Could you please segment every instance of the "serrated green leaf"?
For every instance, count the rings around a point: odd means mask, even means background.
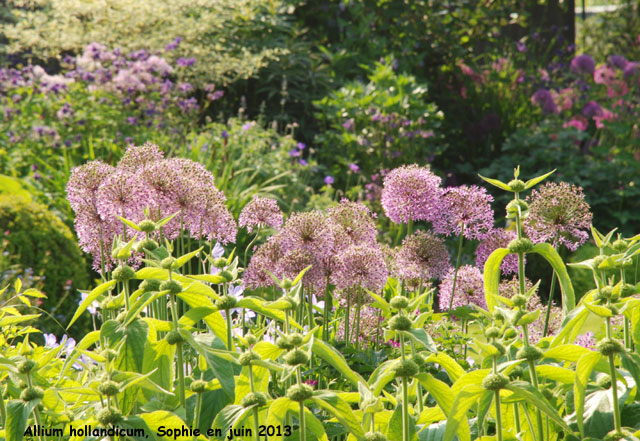
[[[201,252],[204,247],[201,247],[196,250],[185,255],[178,257],[175,262],[171,265],[172,270],[176,270],[180,268],[194,257]]]
[[[437,363],[445,369],[452,383],[454,383],[461,377],[465,374],[465,370],[452,358],[447,354],[443,352],[439,352],[436,354],[431,354],[426,358],[426,362],[430,362]]]
[[[353,413],[349,404],[332,391],[321,390],[323,391],[315,391],[311,400],[319,407],[334,417],[348,430],[357,438],[359,439],[364,436],[364,430]]]
[[[458,393],[456,396],[449,415],[448,416],[443,441],[453,441],[454,438],[459,431],[459,428],[463,421],[467,422],[467,412],[478,400],[486,390],[478,384],[470,384]]]
[[[314,355],[321,358],[339,371],[342,375],[356,386],[360,383],[365,385],[368,383],[358,373],[352,370],[347,362],[341,354],[331,346],[321,340],[313,338],[312,341],[312,351]]]

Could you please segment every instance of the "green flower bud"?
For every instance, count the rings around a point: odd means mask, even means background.
[[[135,278],[135,272],[132,268],[127,265],[121,265],[116,267],[112,273],[112,279],[123,282]]]
[[[245,336],[245,340],[246,340],[248,345],[251,346],[252,346],[256,344],[258,340],[257,341],[257,337],[250,333]]]
[[[176,260],[174,257],[166,257],[160,263],[162,268],[168,270],[172,269],[173,265],[175,264]]]
[[[603,439],[603,441],[616,441],[633,439],[634,435],[633,433],[624,429],[621,429],[621,431],[617,432],[614,430],[608,433]]]
[[[301,334],[297,333],[293,333],[288,336],[289,344],[294,347],[300,346],[303,342],[304,338]]]
[[[505,338],[510,339],[515,338],[517,335],[517,331],[513,328],[508,328],[505,332]]]
[[[282,285],[283,289],[288,290],[290,290],[293,286],[293,281],[287,278],[286,278],[282,281]]]
[[[411,320],[405,316],[401,315],[397,315],[389,320],[389,327],[391,330],[402,331],[407,331],[411,329],[412,325]]]
[[[506,352],[506,348],[500,342],[494,341],[495,342],[491,342],[491,345],[495,347],[498,351],[500,355],[504,355]]]
[[[612,386],[611,376],[607,375],[608,374],[599,375],[596,381],[596,385],[604,389],[608,389]]]
[[[22,374],[26,374],[30,372],[35,368],[37,367],[37,363],[34,361],[30,359],[24,359],[23,361],[19,362],[17,366],[18,372]]]
[[[219,257],[221,258],[216,258],[213,262],[214,267],[221,269],[225,268],[227,265],[227,259],[225,258]]]
[[[636,287],[632,284],[626,283],[624,284],[623,284],[621,288],[620,297],[625,298],[635,294],[637,292]]]
[[[125,248],[124,245],[119,245],[114,248],[111,255],[114,260],[118,260],[118,256],[123,249]],[[130,251],[128,254],[123,257],[126,259],[128,259],[131,255]]]
[[[174,329],[167,334],[165,338],[168,344],[173,345],[186,342],[184,338],[177,329]]]
[[[509,372],[509,378],[513,380],[522,378],[523,376],[524,370],[520,367],[519,366],[514,368]]]
[[[526,238],[519,239],[515,239],[510,242],[507,247],[510,253],[514,254],[519,253],[525,253],[531,251],[534,245],[530,239]]]
[[[115,360],[117,358],[118,354],[115,350],[111,349],[104,349],[101,353],[101,354],[105,359],[108,362]]]
[[[617,240],[612,243],[612,247],[616,252],[621,253],[625,252],[626,251],[628,247],[628,243],[626,241],[622,240],[618,239],[620,240]]]
[[[505,319],[505,318],[502,312],[497,310],[493,312],[493,319],[497,321],[504,321]]]
[[[25,402],[29,402],[35,400],[44,398],[44,390],[37,386],[32,387],[28,387],[22,391],[20,396],[21,400]]]
[[[528,361],[537,361],[543,357],[543,353],[540,349],[535,346],[525,346],[517,351],[516,356],[517,359],[524,359]]]
[[[394,363],[392,369],[396,378],[410,378],[415,376],[419,372],[419,368],[417,364],[409,359],[404,360],[400,360]]]
[[[519,324],[520,319],[526,315],[526,312],[520,309],[516,310],[513,317],[512,318],[511,325],[515,327],[517,327]]]
[[[364,436],[363,441],[388,441],[388,439],[385,435],[380,432],[366,432]]]
[[[108,427],[113,425],[117,425],[118,423],[122,421],[122,413],[118,410],[114,408],[103,408],[98,412],[96,416],[99,423],[104,427]]]
[[[419,354],[412,354],[412,357],[411,355],[410,360],[414,362],[419,368],[425,364],[425,360],[424,357]]]
[[[598,298],[604,300],[610,300],[613,294],[613,288],[610,286],[605,286],[600,289],[597,296]]]
[[[309,357],[306,352],[300,349],[296,348],[291,350],[286,354],[284,355],[283,359],[287,365],[293,366],[302,365],[308,363]]]
[[[219,275],[224,278],[226,282],[231,282],[236,279],[235,278],[233,274],[229,271],[228,270],[224,270],[220,272]]]
[[[502,374],[498,373],[499,374],[490,374],[486,376],[482,383],[483,388],[487,390],[493,391],[497,391],[506,387],[509,383],[509,378]]]
[[[276,346],[281,349],[288,350],[293,348],[293,347],[289,342],[289,340],[285,337],[281,336],[276,339]]]
[[[527,300],[526,296],[519,294],[515,294],[511,299],[514,305],[514,306],[522,308],[523,307],[527,304]]]
[[[607,258],[607,256],[605,255],[599,255],[593,258],[593,267],[597,269],[599,265],[603,263]]]
[[[290,399],[294,401],[302,402],[309,399],[313,396],[313,389],[309,385],[305,384],[295,384],[290,387],[287,391],[286,396]]]
[[[243,353],[239,356],[238,361],[241,366],[249,366],[254,361],[260,360],[262,358],[255,352],[250,350]]]
[[[409,306],[409,300],[404,296],[399,296],[395,297],[390,300],[390,304],[392,308],[400,310],[405,309]]]
[[[244,396],[241,402],[241,405],[246,408],[255,405],[258,407],[264,407],[267,403],[267,398],[265,394],[260,392],[255,393],[250,393]]]
[[[610,314],[614,315],[614,316],[619,314],[619,312],[618,308],[614,305],[608,305],[606,306],[607,308],[612,313]]]
[[[160,287],[161,283],[159,280],[149,279],[147,279],[142,282],[139,287],[141,289],[146,293],[147,292],[155,292],[160,291]]]
[[[116,320],[121,323],[125,323],[124,322],[127,316],[127,312],[126,311],[122,311],[116,316]]]
[[[102,394],[108,396],[112,396],[117,395],[120,391],[120,389],[117,383],[113,381],[106,381],[108,382],[101,383],[98,387],[98,391]]]
[[[18,387],[21,389],[26,389],[28,386],[29,388],[28,383],[22,380],[19,381]],[[1,393],[1,388],[0,391]]]
[[[624,352],[624,346],[617,340],[609,338],[605,338],[599,342],[596,346],[596,350],[605,356],[613,355]]]
[[[517,179],[513,179],[515,180],[512,180],[507,184],[511,190],[511,191],[519,193],[525,190],[526,185],[524,181]]]
[[[236,298],[232,297],[233,296],[224,295],[218,300],[214,302],[216,307],[221,310],[229,310],[235,307],[237,302]]]
[[[174,294],[175,295],[181,293],[183,289],[183,287],[181,283],[175,280],[167,280],[169,281],[162,282],[160,286],[160,291],[169,291],[170,294]]]
[[[500,329],[496,327],[492,326],[493,327],[490,327],[485,330],[485,334],[486,338],[490,339],[493,338],[499,338],[500,336]]]
[[[155,241],[151,239],[145,239],[140,241],[136,244],[135,248],[137,252],[143,252],[145,249],[149,251],[152,251],[158,248],[158,243]]]
[[[516,200],[514,199],[507,204],[506,209],[508,217],[514,217],[518,212],[523,213],[525,212],[530,208],[527,202],[521,199]]]
[[[155,231],[157,227],[155,222],[151,220],[147,219],[145,219],[138,224],[138,226],[142,231],[146,233],[150,233]]]
[[[205,392],[207,384],[207,382],[202,380],[194,380],[190,385],[190,390],[195,393],[199,394]]]

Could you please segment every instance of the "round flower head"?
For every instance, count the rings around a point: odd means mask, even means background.
[[[365,305],[361,305],[360,314],[359,332],[356,337],[356,325],[357,315],[354,307],[350,312],[349,337],[350,343],[355,344],[356,338],[362,343],[369,343],[377,341],[377,339],[382,338],[381,324],[384,320],[379,311],[375,308]],[[343,342],[345,335],[345,320],[340,320],[336,334],[336,339]]]
[[[144,210],[147,203],[152,198],[153,192],[143,181],[136,176],[123,170],[117,170],[105,179],[98,188],[97,197],[97,208],[101,218],[107,222],[124,225],[117,218],[118,215],[134,222],[140,222],[144,217]]]
[[[589,206],[585,199],[581,188],[567,183],[555,183],[549,182],[537,190],[533,190],[531,196],[526,198],[529,204],[529,214],[524,223],[525,231],[529,238],[536,243],[545,242],[551,243],[555,247],[565,245],[569,250],[574,251],[588,239],[588,233],[592,220],[592,214]]]
[[[628,63],[628,61],[624,56],[620,55],[612,55],[608,57],[608,61],[610,65],[616,67],[617,69],[624,70],[626,66]]]
[[[247,268],[242,274],[243,284],[248,288],[254,289],[261,287],[273,286],[275,284],[273,280],[266,271],[268,271],[276,275],[280,274],[279,262],[283,255],[278,236],[272,236],[256,250],[251,259]]]
[[[462,233],[465,238],[482,240],[487,237],[493,226],[493,212],[490,205],[493,199],[484,189],[476,186],[447,187],[441,199],[442,215],[434,223],[434,228],[437,233],[448,235],[454,234],[458,236]]]
[[[546,316],[546,310],[547,306],[543,304],[536,290],[529,298],[525,308],[527,311],[532,312],[539,310],[541,313],[537,320],[529,325],[528,330],[530,343],[535,344],[541,339],[544,333],[544,327]],[[510,298],[519,293],[519,280],[515,275],[509,280],[502,281],[499,286],[499,295],[506,298]],[[563,316],[561,308],[552,304],[547,335],[555,335],[560,328]],[[528,292],[535,285],[527,278],[525,278],[525,292]]]
[[[578,74],[593,74],[595,70],[595,62],[592,57],[586,54],[582,54],[572,59],[570,66],[571,71]]]
[[[112,265],[109,251],[114,238],[116,234],[115,228],[119,227],[117,232],[122,234],[122,227],[112,222],[108,222],[102,219],[96,210],[87,210],[76,214],[74,221],[75,228],[78,238],[80,248],[93,256],[93,267],[98,273],[101,269],[101,265],[105,265],[105,269],[110,269]]]
[[[191,232],[192,237],[198,237],[205,236],[210,240],[216,240],[224,244],[235,242],[237,234],[237,226],[234,218],[227,208],[225,204],[226,199],[223,193],[218,190],[214,187],[208,187],[204,193],[204,197],[206,202],[198,216],[193,217],[188,227]]]
[[[159,147],[149,142],[148,142],[141,146],[137,146],[131,145],[126,149],[125,153],[118,163],[118,169],[124,170],[133,173],[139,168],[149,163],[162,160],[164,157],[164,153],[159,148]]]
[[[348,238],[350,244],[375,246],[376,242],[376,228],[370,211],[366,206],[359,202],[353,202],[343,199],[339,205],[329,208],[328,213],[329,221],[339,226]]]
[[[399,277],[407,279],[418,279],[427,280],[432,278],[441,279],[448,271],[450,267],[449,260],[449,256],[445,245],[442,239],[429,232],[422,231],[418,231],[412,235],[405,238],[400,248],[396,254],[396,268]]]
[[[313,288],[317,290],[323,290],[326,286],[326,278],[320,261],[310,252],[301,248],[297,248],[289,251],[282,257],[278,263],[282,276],[292,279],[298,276],[301,271],[310,266],[304,275],[301,282],[304,286]]]
[[[100,161],[91,161],[81,166],[73,168],[66,188],[67,194],[67,198],[76,215],[80,215],[88,211],[96,212],[96,197],[99,186],[107,177],[114,173],[115,169],[111,166]]]
[[[506,248],[510,241],[517,238],[517,233],[511,230],[497,229],[491,232],[478,246],[476,250],[476,266],[479,268],[484,268],[484,265],[492,252],[499,248]],[[518,258],[516,254],[510,254],[504,258],[501,265],[502,274],[518,273]]]
[[[267,226],[277,230],[282,226],[283,220],[283,215],[276,201],[272,199],[262,198],[256,197],[245,206],[242,210],[239,217],[239,227],[246,227],[251,234],[254,227],[261,228]]]
[[[484,286],[482,274],[478,268],[470,265],[464,265],[459,268],[457,275],[455,290],[452,306],[453,309],[467,305],[477,305],[486,310],[487,306],[484,294]],[[439,293],[439,306],[441,311],[448,310],[452,293],[454,274],[455,270],[451,268],[440,284]]]
[[[287,221],[280,233],[283,250],[286,252],[296,249],[305,250],[317,258],[322,258],[327,257],[331,254],[333,245],[333,236],[328,224],[326,217],[321,213],[317,211],[300,213],[293,213]]]
[[[149,207],[153,218],[157,220],[180,212],[180,207],[178,203],[178,194],[185,194],[188,190],[183,179],[176,168],[168,160],[162,160],[148,163],[138,169],[137,173],[140,179],[149,190],[149,198],[145,201]],[[163,236],[174,240],[178,235],[180,231],[180,216],[178,215],[162,227]]]
[[[544,89],[538,89],[531,97],[531,102],[541,107],[543,112],[549,114],[553,113],[557,113],[558,109],[552,94],[548,90]]]
[[[381,198],[381,202],[386,215],[395,223],[407,223],[411,220],[416,221],[421,220],[432,221],[441,213],[439,204],[442,191],[440,187],[441,179],[426,168],[415,165],[403,166],[395,169],[385,176]]]
[[[338,268],[333,274],[333,282],[339,290],[355,287],[361,287],[376,292],[380,291],[386,283],[388,274],[382,252],[378,247],[372,247],[365,245],[353,245],[341,253],[338,257]]]

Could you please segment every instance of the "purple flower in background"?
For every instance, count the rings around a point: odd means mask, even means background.
[[[91,315],[95,315],[97,313],[97,309],[100,305],[97,301],[93,301],[86,309]],[[88,293],[82,292],[81,295],[80,303],[84,302],[87,298],[88,297]]]
[[[324,178],[324,183],[327,185],[332,185],[334,182],[334,178],[332,176],[328,175]]]
[[[166,51],[170,51],[174,50],[178,47],[182,40],[182,37],[177,36],[172,42],[171,42],[166,45],[165,48]]]
[[[45,340],[45,347],[54,348],[58,346],[56,336],[53,334],[48,334],[44,333],[43,336]]]
[[[516,43],[516,47],[519,52],[527,52],[528,49],[527,48],[524,42],[520,41],[517,41]]]
[[[318,211],[309,211],[311,212],[294,213],[290,216],[280,233],[280,242],[284,252],[288,252],[295,249],[300,249],[305,251],[317,258],[325,258],[332,254],[333,250],[333,236],[325,215]]]
[[[157,145],[148,142],[141,146],[137,146],[131,145],[126,149],[125,153],[116,167],[121,170],[125,170],[131,173],[135,173],[139,168],[149,163],[155,162],[164,159],[164,154]]]
[[[531,102],[541,107],[543,112],[548,114],[553,113],[557,113],[558,109],[554,101],[551,93],[546,89],[539,89],[531,96]]]
[[[352,202],[346,199],[342,199],[339,204],[328,209],[327,213],[330,222],[338,227],[346,238],[346,243],[341,243],[341,246],[358,245],[377,246],[376,241],[377,232],[373,218],[372,212],[363,204],[359,202]]]
[[[187,67],[195,65],[196,59],[192,57],[188,58],[184,58],[182,57],[177,59],[177,65],[181,67]]]
[[[618,69],[623,70],[627,67],[628,61],[624,56],[620,55],[612,55],[608,57],[609,64],[617,68]]]
[[[307,166],[308,164],[308,162],[307,161],[303,159],[299,159],[298,162],[299,164],[303,166]]]
[[[239,227],[246,227],[250,234],[254,227],[261,228],[267,226],[271,227],[277,230],[282,226],[283,220],[283,215],[276,201],[272,199],[255,197],[242,210],[239,217]]]
[[[377,246],[373,247],[365,245],[353,245],[338,255],[338,261],[337,268],[332,275],[332,281],[338,289],[343,290],[350,288],[364,288],[376,292],[380,291],[384,286],[386,282],[388,274],[381,250]]]
[[[395,223],[407,223],[411,220],[422,220],[431,221],[441,214],[440,203],[440,198],[442,194],[441,183],[441,178],[432,173],[428,168],[415,165],[403,166],[395,169],[385,176],[381,198],[381,202],[386,215]]]
[[[360,171],[360,167],[356,164],[354,163],[350,163],[349,166],[349,168],[352,172],[357,173]]]
[[[224,129],[221,133],[221,137],[226,140],[227,138],[228,140],[229,135],[227,131],[225,130]]]
[[[344,129],[349,130],[353,130],[355,126],[355,123],[353,118],[349,118],[351,119],[346,120],[342,125]]]
[[[301,156],[301,152],[300,151],[296,149],[293,149],[289,151],[288,154],[290,157],[299,157]]]
[[[306,144],[301,142],[298,142],[296,146],[297,149],[300,150],[304,150],[306,148]]]
[[[584,347],[588,349],[594,350],[597,342],[596,341],[592,332],[589,331],[584,334],[577,336],[575,340],[575,344]]]
[[[573,58],[570,64],[570,68],[572,72],[579,74],[588,74],[592,75],[595,70],[595,62],[591,56],[586,54],[582,54]]]
[[[248,288],[253,289],[260,287],[274,286],[274,281],[265,270],[272,272],[273,274],[280,275],[279,261],[283,254],[279,238],[279,236],[272,236],[263,244],[259,247],[252,257],[247,268],[243,273],[242,277],[244,285]]]
[[[252,122],[248,122],[246,123],[242,126],[242,130],[245,131],[249,130],[252,126]]]
[[[452,293],[454,274],[454,269],[451,268],[440,284],[439,297],[439,306],[441,311],[448,310],[451,297],[453,295],[452,309],[467,305],[477,305],[484,309],[487,308],[484,292],[484,284],[482,274],[478,268],[470,265],[464,265],[459,268],[457,275],[457,279],[455,289],[455,293]]]
[[[582,114],[586,117],[589,118],[597,116],[601,116],[603,114],[603,110],[601,106],[595,101],[590,101],[584,106],[582,110]]]
[[[529,215],[525,220],[524,225],[527,236],[535,243],[548,242],[556,248],[564,244],[569,250],[574,251],[587,240],[592,218],[589,205],[585,200],[582,188],[562,182],[558,183],[549,182],[538,190],[534,190],[527,200],[529,204]]]
[[[464,185],[459,187],[450,187],[444,190],[441,200],[441,213],[433,222],[435,231],[440,234],[458,236],[462,233],[469,240],[476,239],[480,240],[485,239],[493,228],[493,212],[491,208],[492,196],[487,193],[485,188]]]
[[[479,268],[483,268],[488,258],[492,252],[499,248],[506,248],[510,241],[517,238],[517,234],[513,230],[496,229],[489,233],[489,234],[478,246],[476,250],[476,266]],[[510,254],[504,258],[501,265],[502,274],[518,273],[518,256],[515,254]]]
[[[136,125],[137,123],[137,118],[132,116],[126,117],[128,124],[132,125]]]
[[[215,92],[207,94],[207,99],[210,101],[214,101],[219,99],[224,96],[224,91],[220,90],[216,90]]]
[[[640,74],[640,63],[636,62],[629,62],[625,67],[623,73],[624,77],[626,78],[635,76],[639,74]]]
[[[183,93],[187,93],[191,92],[194,88],[193,87],[190,83],[186,82],[182,82],[184,83],[179,83],[177,87],[179,91],[180,91]]]
[[[420,230],[404,239],[402,245],[396,253],[395,258],[395,266],[399,277],[406,279],[420,279],[424,280],[441,278],[450,270],[449,255],[443,240],[432,233]]]

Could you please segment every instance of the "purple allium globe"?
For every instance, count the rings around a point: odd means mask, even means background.
[[[315,255],[308,250],[301,248],[295,248],[287,252],[279,261],[278,266],[282,273],[280,277],[285,277],[292,279],[298,276],[301,271],[310,266],[304,275],[301,283],[306,287],[315,289],[317,291],[323,290],[326,285],[326,277],[321,263]]]
[[[283,220],[283,215],[276,201],[272,199],[256,197],[246,205],[242,210],[239,217],[239,227],[246,227],[250,234],[254,228],[270,227],[277,230],[282,226]]]
[[[375,246],[377,232],[371,211],[363,204],[359,202],[352,202],[343,198],[339,204],[328,209],[328,218],[330,222],[340,227],[349,242],[343,246],[354,245],[362,245]]]
[[[475,239],[480,240],[485,239],[493,228],[494,219],[491,204],[493,197],[487,193],[486,189],[475,186],[468,186],[464,186],[446,188],[441,198],[441,215],[433,222],[435,231],[440,234],[458,236],[462,233],[469,240]]]
[[[441,178],[432,173],[428,168],[418,166],[414,165],[404,166],[395,169],[385,176],[381,198],[381,202],[386,215],[395,223],[406,223],[419,220],[432,221],[440,214]]]
[[[124,170],[133,173],[141,167],[147,164],[163,160],[164,158],[164,154],[157,145],[148,142],[141,146],[130,145],[126,150],[125,153],[117,165],[118,169]]]
[[[483,268],[487,260],[492,252],[499,248],[506,248],[510,241],[517,238],[516,232],[509,230],[499,229],[495,229],[479,244],[476,250],[476,266],[479,268]],[[518,256],[515,254],[508,254],[503,260],[501,264],[501,269],[503,274],[514,274],[518,272]]]
[[[535,243],[549,242],[556,248],[562,245],[566,246],[569,250],[574,251],[588,239],[588,233],[592,220],[592,215],[589,204],[585,200],[582,188],[564,182],[558,183],[549,182],[533,192],[527,199],[529,206],[529,215],[524,222],[525,231],[528,237]]]
[[[616,67],[617,69],[624,70],[628,63],[628,61],[624,56],[620,55],[612,55],[608,57],[608,61],[610,65]]]
[[[148,203],[154,195],[153,190],[142,181],[139,177],[124,170],[117,170],[103,181],[98,189],[96,205],[101,218],[107,222],[114,222],[122,225],[121,232],[123,232],[124,225],[117,218],[118,215],[136,223],[144,219],[144,210]]]
[[[550,91],[545,89],[538,89],[531,97],[531,102],[541,107],[543,112],[548,114],[557,113],[558,109],[556,104]]]
[[[251,259],[248,266],[242,275],[243,284],[248,288],[253,289],[263,287],[274,286],[275,284],[273,280],[266,271],[268,271],[278,276],[282,273],[279,267],[279,263],[283,253],[278,236],[272,236],[256,250]]]
[[[340,291],[350,288],[364,288],[376,292],[381,291],[386,283],[388,272],[381,249],[378,247],[373,247],[365,245],[353,245],[341,253],[338,257],[338,265],[332,276],[332,281]]]
[[[332,253],[333,245],[333,236],[326,217],[320,211],[313,211],[301,213],[293,213],[289,218],[279,234],[283,251],[288,252],[294,249],[300,249],[305,250],[317,258],[322,258],[327,257]]]
[[[582,54],[573,58],[570,64],[571,71],[577,74],[587,74],[592,75],[595,70],[595,62],[591,56],[586,54]]]
[[[114,173],[115,168],[98,160],[89,162],[81,166],[73,168],[68,182],[66,187],[67,197],[71,207],[76,214],[86,211],[97,211],[96,202],[98,188],[107,177]]]
[[[463,265],[458,270],[455,288],[455,292],[453,295],[452,309],[468,305],[476,305],[484,309],[488,309],[484,294],[484,285],[482,273],[477,267],[469,265]],[[452,292],[455,269],[451,268],[441,282],[439,290],[439,307],[441,311],[449,310],[449,305],[451,301]]]
[[[408,279],[421,279],[426,281],[430,279],[441,279],[450,270],[449,257],[448,252],[443,240],[432,233],[424,231],[418,231],[412,235],[406,237],[395,255],[395,259],[397,275],[401,278]]]

